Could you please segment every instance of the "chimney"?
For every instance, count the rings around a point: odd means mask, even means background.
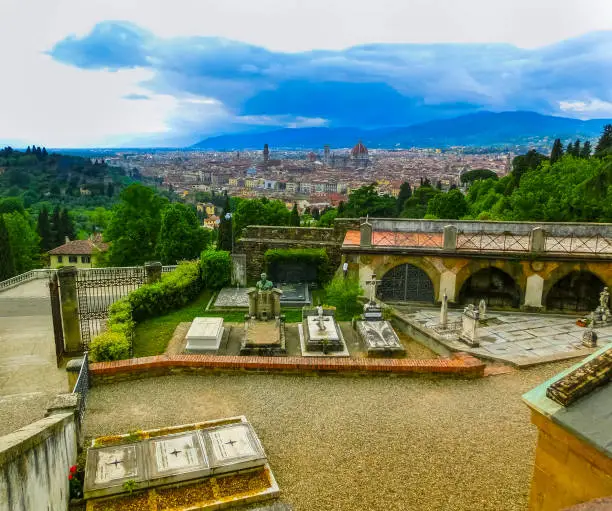
[[[70,240],[68,236],[65,236],[65,243],[71,242],[70,241]]]

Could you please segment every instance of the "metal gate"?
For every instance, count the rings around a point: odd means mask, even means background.
[[[146,273],[144,267],[123,267],[115,268],[80,269],[77,274],[76,283],[82,349],[87,350],[91,340],[102,331],[102,324],[108,316],[108,308],[111,304],[125,296],[132,291],[138,288],[146,282]]]
[[[64,351],[64,339],[61,312],[61,306],[59,290],[59,286],[57,274],[53,274],[49,281],[50,298],[54,336],[55,341],[56,361],[58,367],[60,367]]]
[[[384,301],[410,301],[429,302],[433,303],[434,299],[434,287],[432,281],[422,269],[410,264],[403,264],[393,268],[383,276],[377,292],[379,298]]]

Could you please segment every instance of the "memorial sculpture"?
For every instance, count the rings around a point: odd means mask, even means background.
[[[610,295],[608,287],[604,287],[599,297],[599,304],[593,313],[591,317],[591,326],[603,326],[608,324],[612,322],[612,316],[610,310]]]
[[[263,272],[260,279],[254,288],[248,291],[249,303],[249,312],[245,317],[244,334],[240,354],[260,354],[281,355],[286,353],[285,344],[285,331],[284,318],[281,314],[280,304],[281,290],[274,287],[273,283],[267,279],[267,274]]]
[[[376,275],[373,274],[371,280],[365,282],[370,286],[370,301],[364,305],[364,312],[360,321],[356,322],[357,331],[369,355],[381,355],[386,356],[404,353],[405,349],[401,343],[390,322],[383,318],[383,310],[375,300],[377,286],[381,281],[376,279]]]
[[[589,328],[583,333],[582,338],[582,345],[588,348],[593,348],[597,346],[597,341],[598,337],[596,332],[594,331],[595,321],[595,313],[593,312],[590,316]]]
[[[463,311],[462,320],[462,328],[458,339],[473,347],[478,347],[480,343],[478,339],[478,325],[480,317],[479,311],[473,304],[469,304]]]
[[[478,309],[479,313],[479,320],[484,322],[487,318],[487,307],[486,303],[484,299],[481,299],[479,303]]]

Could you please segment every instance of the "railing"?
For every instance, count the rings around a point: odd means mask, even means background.
[[[513,252],[526,252],[530,251],[530,236],[526,235],[519,235],[511,233],[488,233],[482,231],[475,233],[466,233],[462,232],[457,234],[457,250],[490,251]]]
[[[374,231],[372,234],[372,244],[376,246],[410,247],[429,248],[443,248],[443,237],[442,233],[412,232],[390,231]]]
[[[576,236],[572,235],[563,237],[558,236],[546,235],[545,252],[562,253],[575,253],[604,254],[612,254],[612,238],[608,238],[598,235],[589,237],[585,236]]]
[[[43,279],[50,278],[52,274],[58,270],[52,269],[35,269],[0,282],[0,291],[8,289],[29,281],[37,279]]]
[[[86,408],[87,402],[87,398],[90,385],[89,364],[87,351],[84,352],[83,361],[75,386],[73,390],[73,394],[80,394],[78,410],[79,421],[82,423]]]
[[[168,265],[166,266],[162,266],[162,273],[168,273],[174,271],[177,267],[177,265]]]

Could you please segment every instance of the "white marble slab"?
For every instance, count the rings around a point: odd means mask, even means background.
[[[320,341],[324,340],[335,341],[339,340],[339,338],[334,316],[322,316],[322,323],[324,327],[324,331],[319,328],[319,320],[318,316],[307,316],[307,322],[309,338],[312,341]]]
[[[204,351],[217,350],[220,345],[224,331],[223,322],[223,318],[213,317],[196,317],[193,321],[191,326],[186,336],[187,343],[186,350],[191,351]]]
[[[118,447],[97,450],[94,484],[102,486],[109,485],[121,480],[131,478],[135,478],[138,474],[138,470],[135,446],[122,446]]]

